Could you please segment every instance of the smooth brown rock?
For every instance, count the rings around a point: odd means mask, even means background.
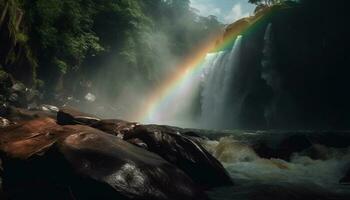
[[[71,135],[65,139],[60,148],[64,155],[72,164],[79,174],[89,177],[99,182],[105,183],[123,195],[131,199],[205,199],[204,195],[196,187],[190,178],[184,173],[176,167],[172,165],[156,154],[149,152],[123,141],[112,135],[104,133],[95,129],[91,129],[77,134]]]
[[[122,120],[112,119],[108,119],[110,120],[101,120],[91,125],[93,127],[100,130],[110,134],[118,136],[120,138],[124,138],[124,135],[130,133],[135,127],[139,125],[139,124]]]
[[[75,125],[63,126],[56,124],[55,120],[48,118],[26,121],[0,130],[0,154],[3,161],[3,183],[4,193],[10,199],[51,199],[58,200],[67,199],[72,200],[81,199],[85,200],[98,199],[136,199],[145,200],[149,199],[160,200],[174,200],[207,199],[204,194],[183,171],[168,162],[159,156],[122,140],[115,136],[87,126]]]
[[[157,154],[169,162],[181,169],[199,185],[205,189],[227,185],[232,185],[233,183],[230,177],[219,161],[216,160],[211,154],[207,152],[195,138],[197,135],[179,128],[167,126],[153,125],[142,125],[121,120],[102,120],[92,125],[93,127],[121,138],[135,145]],[[184,132],[186,134],[181,134],[180,132]]]
[[[8,126],[12,124],[11,123],[8,119],[1,117],[0,118],[0,128],[3,128]]]
[[[31,110],[20,108],[15,107],[11,106],[6,106],[2,108],[2,112],[1,115],[6,118],[12,122],[19,122],[41,118],[50,118],[55,119],[56,117],[56,112],[47,111],[41,110]]]
[[[78,111],[72,108],[70,108],[64,107],[59,110],[57,114],[57,120],[58,124],[63,125],[73,125],[77,124],[84,125],[91,125],[101,120],[95,116],[85,113]]]
[[[136,139],[140,140],[147,145],[148,150],[157,154],[169,162],[180,168],[198,184],[204,189],[208,189],[214,187],[229,185],[233,185],[233,182],[221,163],[215,158],[195,140],[189,136],[183,135],[177,130],[167,126],[149,125],[138,125],[129,133],[124,135],[124,140]]]
[[[56,124],[55,120],[48,118],[38,119],[20,123],[15,125],[0,129],[0,150],[10,157],[15,158],[26,159],[45,150],[49,148],[59,139],[66,136],[69,133],[60,126]]]

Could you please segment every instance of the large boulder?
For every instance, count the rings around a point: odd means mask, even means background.
[[[124,138],[124,135],[130,133],[136,126],[140,126],[139,125],[138,123],[128,122],[123,120],[111,119],[109,120],[100,120],[100,121],[93,124],[92,123],[92,127],[103,131],[110,134],[115,135],[121,138]]]
[[[313,144],[308,137],[308,135],[295,134],[293,135],[281,136],[284,137],[284,138],[274,144],[267,144],[266,141],[260,141],[254,144],[253,143],[253,148],[258,155],[263,158],[278,158],[283,159],[289,161],[293,153],[301,152],[311,147],[312,147]],[[275,134],[276,138],[278,138],[278,134]]]
[[[232,180],[220,162],[216,160],[213,156],[204,149],[198,141],[194,139],[196,135],[190,134],[181,134],[182,129],[174,127],[154,125],[141,125],[137,123],[114,119],[112,120],[101,120],[96,117],[70,109],[62,109],[58,112],[57,121],[61,124],[85,124],[113,135],[139,147],[146,149],[149,151],[157,154],[169,162],[181,169],[199,185],[204,189],[233,184]]]
[[[64,107],[59,110],[57,114],[57,122],[62,125],[73,125],[77,124],[84,125],[91,125],[99,121],[100,121],[100,119],[93,115],[81,112],[76,110],[72,108]]]
[[[122,140],[115,136],[87,126],[76,125],[64,126],[58,125],[53,119],[52,118],[37,119],[0,129],[0,153],[3,164],[3,190],[9,199],[85,199],[138,199],[142,200],[151,199],[159,200],[194,199],[207,199],[204,194],[183,171],[168,162],[159,156]]]
[[[107,184],[122,195],[131,199],[152,199],[156,200],[169,199],[205,199],[204,195],[196,187],[192,181],[183,171],[169,163],[159,156],[155,154],[137,147],[116,137],[91,128],[83,127],[86,131],[67,137],[60,146],[60,150],[81,176],[89,177],[96,181]]]
[[[0,105],[0,117],[3,117],[15,123],[24,121],[37,119],[40,118],[49,118],[56,119],[57,112],[55,110],[49,109],[48,109],[47,105],[43,105],[35,109],[30,110],[7,105],[8,104],[3,104],[5,105]]]
[[[44,152],[48,149],[59,140],[65,137],[69,134],[74,134],[74,132],[65,130],[64,127],[58,125],[54,119],[48,118],[42,118],[20,123],[0,129],[0,150],[2,154],[6,154],[3,156],[6,158],[16,158],[24,160],[36,155],[42,154]]]
[[[215,158],[199,143],[191,137],[184,135],[177,131],[166,126],[150,125],[143,125],[141,126],[137,126],[129,133],[124,136],[124,140],[128,140],[136,138],[144,142],[147,146],[149,151],[156,153],[171,163],[177,166],[185,172],[198,184],[205,188],[209,188],[228,185],[232,185],[233,183],[230,177],[220,162]]]
[[[1,117],[0,118],[0,128],[3,128],[8,126],[12,124],[11,123],[8,119]]]
[[[345,175],[339,182],[342,184],[350,185],[350,168]]]

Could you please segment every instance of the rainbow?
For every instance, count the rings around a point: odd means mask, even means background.
[[[208,52],[217,52],[231,47],[238,35],[243,35],[254,27],[260,24],[259,22],[263,22],[266,17],[274,10],[274,7],[269,7],[260,11],[253,16],[242,19],[227,27],[227,30],[223,37],[214,37],[199,48],[200,50],[190,55],[181,65],[177,67],[178,72],[165,80],[158,89],[156,89],[146,101],[145,109],[138,113],[135,119],[140,122],[145,123],[150,123],[158,120],[156,118],[162,116],[156,116],[157,113],[161,113],[160,111],[166,112],[168,106],[170,102],[175,102],[180,100],[176,95],[180,88],[186,88],[191,78],[195,75],[201,72],[203,64],[201,65],[205,57]]]

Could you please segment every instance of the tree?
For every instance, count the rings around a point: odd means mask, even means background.
[[[284,0],[248,0],[248,2],[253,4],[260,5],[273,5],[279,3],[280,3]]]
[[[73,88],[81,79],[88,80],[93,83],[104,82],[98,89],[113,88],[107,92],[118,96],[117,85],[124,85],[128,82],[132,82],[134,76],[143,81],[153,82],[145,85],[152,85],[164,74],[160,73],[185,57],[194,49],[216,31],[224,27],[214,16],[201,17],[194,12],[190,6],[190,0],[145,0],[139,1],[129,0],[17,0],[24,12],[25,29],[28,33],[27,40],[34,57],[38,64],[37,70],[38,78],[44,81],[46,90],[54,93],[59,82],[66,84],[66,88]],[[4,2],[0,0],[0,6],[4,6]],[[0,22],[3,17],[0,10]],[[98,72],[105,73],[105,77]],[[100,80],[97,76],[101,76]]]

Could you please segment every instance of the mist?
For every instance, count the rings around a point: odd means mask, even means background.
[[[157,3],[148,2],[140,3],[137,7],[142,15],[142,22],[136,22],[135,27],[123,27],[122,31],[118,28],[118,34],[112,34],[113,29],[99,25],[94,25],[97,34],[101,38],[100,42],[106,48],[103,52],[89,57],[84,61],[78,76],[66,76],[65,82],[79,82],[77,89],[64,94],[65,98],[76,99],[75,101],[64,100],[64,105],[77,107],[82,110],[106,118],[119,118],[138,122],[138,113],[146,108],[147,101],[162,84],[180,70],[182,62],[205,43],[223,32],[224,25],[219,22],[215,16],[202,17],[198,15],[196,10],[190,7],[189,2],[185,1],[181,3],[177,1],[161,1]],[[177,120],[185,122],[189,117],[175,111],[157,122],[171,124],[177,124]],[[96,98],[90,99],[85,98],[87,94],[91,94]],[[106,33],[100,30],[111,32]],[[186,109],[190,108],[186,104]]]

